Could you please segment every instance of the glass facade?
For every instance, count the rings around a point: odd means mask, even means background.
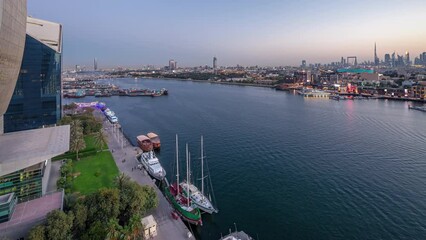
[[[0,196],[6,194],[14,192],[19,202],[31,200],[42,196],[42,180],[45,168],[45,163],[43,162],[27,168],[11,173],[0,177]]]
[[[0,196],[0,223],[8,221],[11,219],[13,213],[17,203],[17,198],[14,193],[10,193],[12,194],[8,194]]]
[[[26,39],[23,58],[20,72],[10,104],[4,116],[4,128],[5,132],[11,132],[39,128],[45,125],[49,125],[56,124],[61,116],[61,54],[43,43],[27,34]]]

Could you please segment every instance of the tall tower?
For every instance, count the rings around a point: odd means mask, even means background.
[[[379,65],[379,59],[377,55],[376,43],[375,41],[374,48],[374,63],[376,66]]]
[[[98,59],[94,58],[94,71],[97,71],[98,66],[97,65],[97,60]]]
[[[213,59],[213,69],[217,69],[217,59],[215,56]]]

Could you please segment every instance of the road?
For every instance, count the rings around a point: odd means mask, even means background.
[[[158,240],[181,239],[195,239],[192,235],[188,237],[189,230],[181,219],[176,220],[172,218],[171,214],[173,209],[162,193],[145,170],[139,170],[136,168],[137,164],[135,157],[139,148],[132,145],[124,136],[121,131],[117,130],[104,116],[100,110],[95,110],[94,112],[95,116],[103,119],[103,128],[105,131],[108,141],[108,145],[111,152],[120,171],[126,174],[133,180],[142,185],[148,185],[154,187],[159,200],[159,204],[157,208],[149,212],[148,215],[152,214],[157,222],[157,227],[158,235],[154,239]]]

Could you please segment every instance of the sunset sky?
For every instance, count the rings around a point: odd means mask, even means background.
[[[76,64],[92,66],[93,58],[97,57],[100,67],[128,66],[135,67],[150,64],[161,66],[167,65],[169,59],[175,59],[179,66],[188,66],[211,65],[213,56],[217,56],[219,65],[258,65],[262,66],[299,65],[304,58],[309,63],[327,63],[333,61],[339,61],[342,56],[357,56],[359,62],[373,59],[374,42],[377,42],[378,55],[382,60],[384,54],[395,52],[402,54],[408,50],[412,59],[426,50],[426,1],[379,0],[369,1],[332,1],[318,0],[314,1],[256,0],[217,0],[213,1],[185,0],[181,1],[165,0],[148,1],[136,0],[119,1],[115,0],[76,0],[70,1],[60,0],[28,0],[28,14],[34,17],[61,23],[63,27],[63,61],[65,67],[70,67]]]

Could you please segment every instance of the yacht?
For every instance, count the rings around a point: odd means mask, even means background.
[[[166,172],[162,166],[161,165],[158,159],[153,151],[148,151],[150,152],[144,152],[136,156],[138,162],[143,166],[150,175],[156,179],[161,181],[165,178]]]
[[[211,199],[207,198],[204,189],[204,179],[208,177],[210,184],[211,182],[209,175],[205,176],[204,173],[204,164],[203,141],[203,137],[201,137],[201,192],[194,184],[188,183],[185,181],[181,183],[180,184],[185,194],[185,195],[189,195],[191,199],[193,204],[201,210],[205,212],[210,214],[214,213],[218,213],[218,209],[211,204]],[[209,193],[213,193],[213,189],[211,188]]]

